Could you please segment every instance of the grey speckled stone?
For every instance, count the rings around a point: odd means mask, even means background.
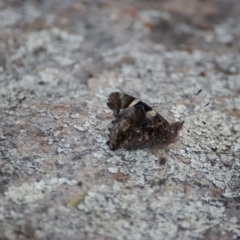
[[[118,240],[133,239],[240,239],[240,105],[239,10],[235,1],[229,0],[226,8],[225,2],[188,0],[174,1],[114,1],[110,0],[80,1],[28,1],[21,3],[0,0],[0,192],[0,239],[89,239]],[[108,126],[113,116],[106,105],[108,94],[114,91],[119,91],[134,95],[152,106],[170,122],[178,119],[198,89],[203,90],[185,113],[185,121],[180,140],[166,149],[143,149],[128,151],[122,149],[112,152],[107,147]],[[198,110],[209,101],[209,107]]]

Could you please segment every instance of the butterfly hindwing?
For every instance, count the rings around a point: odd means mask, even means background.
[[[145,112],[143,109],[139,108],[130,107],[125,109],[124,109],[119,113],[117,114],[115,118],[112,122],[109,128],[110,133],[109,134],[109,139],[108,144],[111,150],[115,150],[123,146],[131,139],[134,132],[134,129],[137,129],[141,127],[145,118]]]

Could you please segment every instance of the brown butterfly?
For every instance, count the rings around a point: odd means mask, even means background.
[[[111,123],[109,127],[109,140],[107,143],[111,150],[116,150],[120,148],[132,149],[136,149],[148,147],[165,147],[174,142],[178,139],[179,132],[182,128],[184,121],[179,121],[172,123],[170,123],[166,120],[158,113],[145,103],[129,95],[117,92],[112,92],[108,98],[107,106],[113,111],[114,119]]]

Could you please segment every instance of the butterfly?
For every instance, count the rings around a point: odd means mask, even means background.
[[[114,118],[109,127],[109,139],[107,144],[112,151],[116,150],[120,148],[124,148],[129,150],[142,148],[149,147],[165,147],[172,143],[176,142],[178,138],[180,130],[181,130],[185,121],[177,121],[171,124],[158,113],[147,104],[132,96],[123,93],[117,92],[112,92],[108,98],[107,106],[113,111]]]

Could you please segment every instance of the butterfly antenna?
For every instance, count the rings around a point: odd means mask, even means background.
[[[208,106],[210,103],[208,103],[206,104],[200,108],[195,111],[194,112],[194,113],[198,112],[202,109]],[[192,114],[188,114],[190,115],[186,115],[185,118],[192,116],[194,115]]]
[[[180,114],[179,121],[181,119],[185,112],[189,107],[198,95],[201,93],[202,89],[201,88],[198,92],[193,98],[187,106],[181,115]]]

